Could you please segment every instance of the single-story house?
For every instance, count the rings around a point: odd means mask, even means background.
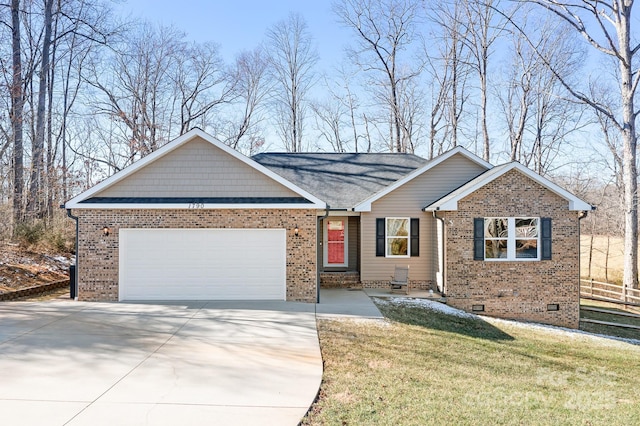
[[[411,154],[341,153],[264,153],[248,158],[200,130],[194,129],[65,203],[70,217],[77,217],[77,298],[89,301],[150,300],[273,299],[316,303],[320,285],[335,286],[387,287],[395,266],[409,266],[412,286],[442,293],[451,306],[495,316],[577,327],[579,319],[579,220],[592,206],[516,162],[495,167],[460,146],[429,161]]]

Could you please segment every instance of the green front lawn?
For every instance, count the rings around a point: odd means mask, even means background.
[[[400,306],[383,302],[379,307],[390,322],[372,321],[319,321],[319,333],[325,369],[320,397],[302,424],[309,425],[459,425],[625,425],[640,424],[640,346],[631,344],[538,327],[523,326],[516,323],[455,316],[416,305]]]

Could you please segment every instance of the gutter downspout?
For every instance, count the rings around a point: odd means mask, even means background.
[[[445,237],[445,223],[443,218],[437,216],[437,210],[433,210],[432,214],[435,219],[441,222],[442,226],[442,259],[440,259],[440,264],[437,266],[440,268],[442,276],[442,296],[446,295],[445,294],[446,272],[445,264],[446,265],[445,259],[446,255],[445,242],[446,244]],[[437,286],[437,276],[436,274],[436,288]]]
[[[75,296],[74,300],[78,300],[78,276],[79,272],[78,267],[78,250],[79,228],[79,224],[78,220],[79,218],[71,213],[71,209],[66,209],[67,216],[75,221],[76,226],[75,251],[75,282],[73,283],[75,291]],[[60,207],[65,208],[64,204]]]
[[[317,264],[316,269],[317,274],[316,281],[316,304],[320,303],[320,270],[319,259],[322,260],[323,253],[319,253],[321,254],[317,254],[316,259]],[[323,231],[320,225],[322,221],[328,217],[330,210],[330,206],[326,203],[326,209],[324,215],[317,218],[317,240],[322,241],[323,237]],[[318,250],[319,245],[317,241],[316,245]]]

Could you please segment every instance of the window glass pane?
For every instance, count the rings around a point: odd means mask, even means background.
[[[507,239],[496,239],[494,240],[485,240],[485,259],[507,258]]]
[[[534,259],[538,257],[538,239],[520,239],[516,241],[516,258],[534,258]]]
[[[408,255],[408,238],[387,238],[387,255],[394,256],[404,256]]]
[[[508,218],[485,218],[485,238],[504,238],[508,237]]]
[[[516,234],[516,238],[534,238],[538,236],[538,218],[516,218],[515,221]]]
[[[409,236],[408,229],[408,219],[387,219],[387,237],[396,236]]]

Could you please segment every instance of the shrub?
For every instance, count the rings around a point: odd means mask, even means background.
[[[21,247],[25,249],[64,254],[72,253],[74,249],[75,239],[75,229],[72,222],[68,223],[59,221],[55,221],[46,227],[43,221],[38,221],[29,223],[27,222],[17,225],[15,231],[15,239]]]
[[[36,222],[32,223],[21,223],[16,226],[15,231],[15,237],[20,245],[24,247],[24,248],[28,248],[38,244],[42,240],[44,236],[44,226],[42,222]]]

